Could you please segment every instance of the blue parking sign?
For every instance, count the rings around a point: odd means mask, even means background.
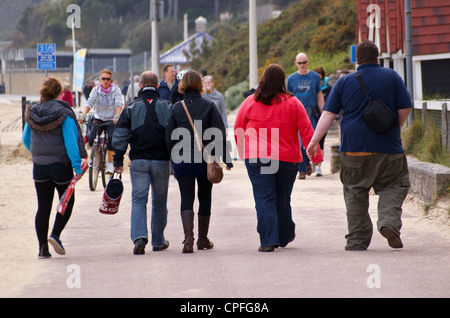
[[[41,70],[52,70],[56,69],[56,45],[54,44],[37,44],[37,59],[38,69]]]
[[[351,45],[351,63],[356,63],[356,45]]]

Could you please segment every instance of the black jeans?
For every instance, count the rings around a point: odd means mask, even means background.
[[[55,188],[58,192],[59,198],[62,195],[73,177],[73,170],[70,163],[55,163],[57,164],[43,165],[34,164],[33,171],[33,178],[35,182],[35,187],[37,195],[38,204],[38,208],[35,219],[35,225],[40,248],[47,243],[47,238],[49,226],[49,222],[54,194]],[[60,236],[62,231],[65,227],[71,215],[75,198],[75,192],[69,202],[64,215],[57,213],[56,215],[52,233],[58,237]]]
[[[193,208],[195,197],[195,180],[197,180],[198,190],[199,209],[198,212],[199,215],[208,216],[211,214],[211,206],[212,184],[205,178],[198,178],[188,175],[184,175],[177,178],[179,186],[181,197],[181,211],[189,210],[193,210]]]
[[[114,124],[110,124],[112,125],[102,126],[98,126],[92,125],[90,129],[88,141],[89,146],[92,147],[93,144],[96,136],[105,130],[106,130],[107,136],[108,137],[107,150],[112,151],[114,150],[112,146],[112,139],[116,125]],[[94,119],[93,122],[96,123],[103,123],[104,121],[98,119]]]

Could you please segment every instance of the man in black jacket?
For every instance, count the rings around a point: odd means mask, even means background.
[[[133,250],[134,254],[145,254],[145,246],[148,242],[147,223],[147,203],[150,184],[152,188],[152,215],[151,230],[153,251],[160,251],[165,249],[169,246],[169,242],[165,240],[164,232],[167,222],[167,198],[169,178],[169,162],[170,156],[165,143],[165,132],[170,113],[171,103],[159,97],[158,89],[159,85],[157,75],[150,71],[142,72],[140,77],[138,98],[127,106],[122,112],[113,135],[112,143],[115,152],[114,157],[115,172],[121,174],[123,170],[123,159],[129,143],[130,147],[129,156],[131,160],[130,169],[130,174],[132,186],[131,231],[131,237],[135,245]]]

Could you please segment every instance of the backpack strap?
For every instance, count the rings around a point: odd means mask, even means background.
[[[367,100],[370,101],[372,100],[368,92],[367,88],[364,83],[362,79],[361,75],[357,70],[355,73],[357,79],[359,83],[361,88],[362,88],[363,92],[366,96]]]

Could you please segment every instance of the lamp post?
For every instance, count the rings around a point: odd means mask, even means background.
[[[72,37],[73,55],[73,74],[75,74],[73,77],[74,81],[76,79],[76,54],[75,56],[76,52],[75,31],[75,16],[73,16],[72,19],[72,26],[71,24],[72,32]],[[78,90],[74,90],[76,102],[75,100],[75,106],[81,106],[80,104]]]
[[[150,0],[150,5],[153,5],[153,17],[149,17],[152,19],[151,26],[152,30],[151,35],[151,51],[152,57],[151,55],[152,67],[151,65],[152,70],[158,77],[159,79],[160,71],[160,67],[159,48],[159,44],[158,25],[157,21],[158,9],[158,1],[156,0]]]
[[[257,25],[256,4],[256,0],[249,0],[249,84],[250,88],[256,88],[258,81],[258,65],[257,44]]]

